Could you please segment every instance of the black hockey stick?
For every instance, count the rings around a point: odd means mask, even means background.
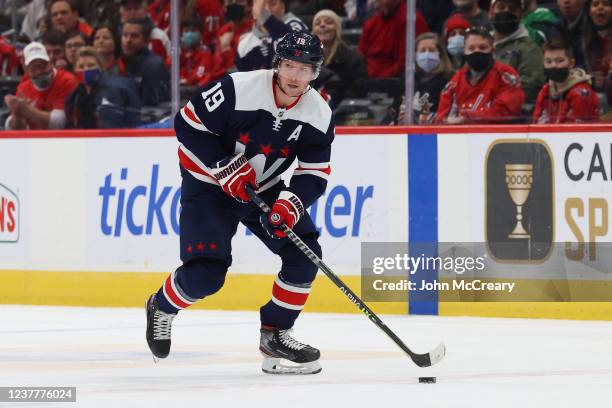
[[[354,304],[379,328],[389,337],[394,341],[396,345],[408,355],[417,366],[422,367],[428,367],[436,364],[442,360],[445,355],[445,344],[441,343],[429,353],[421,354],[415,353],[407,346],[403,342],[393,331],[389,329],[383,321],[336,275],[288,226],[282,224],[282,230],[286,233],[288,238],[343,292],[348,299]],[[271,209],[255,192],[248,183],[245,188],[250,197],[257,206],[265,213],[269,213]]]

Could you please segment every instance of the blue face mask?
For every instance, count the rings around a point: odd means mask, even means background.
[[[427,73],[434,71],[440,64],[440,56],[438,52],[430,52],[428,51],[426,52],[417,53],[416,58],[416,63],[421,69]]]
[[[181,39],[181,43],[184,48],[192,48],[199,44],[200,40],[200,33],[193,31],[186,31],[188,32],[183,32]]]
[[[95,86],[99,80],[102,72],[99,68],[94,68],[96,69],[92,69],[84,71],[84,81],[87,85],[91,86]]]
[[[463,55],[464,47],[464,36],[460,35],[456,35],[454,36],[449,38],[448,41],[447,49],[449,53],[450,54],[455,57]]]

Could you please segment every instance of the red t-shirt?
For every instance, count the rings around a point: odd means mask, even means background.
[[[359,51],[366,59],[369,78],[401,77],[404,73],[406,41],[406,4],[404,0],[392,16],[384,17],[379,12],[364,23],[363,30],[359,43]],[[418,10],[416,16],[416,36],[429,31],[427,22]]]
[[[198,85],[202,86],[209,82],[222,76],[225,72],[222,65],[222,59],[220,53],[212,53],[208,47],[204,46],[200,46],[193,50],[181,49],[180,60],[180,72],[181,84],[190,85]]]
[[[219,29],[224,22],[224,8],[223,3],[219,0],[198,0],[196,6],[196,10],[200,17],[203,29],[202,34],[202,42],[209,47],[216,40]]]
[[[525,96],[520,84],[520,77],[515,69],[503,63],[495,62],[492,68],[475,85],[471,85],[468,78],[470,68],[466,65],[453,76],[441,93],[436,118],[436,123],[443,123],[452,111],[453,115],[462,117],[465,123],[471,123],[506,122],[519,116]]]
[[[550,94],[550,86],[548,83],[544,85],[539,94],[537,100],[533,115],[533,122],[542,124],[565,123],[594,122],[598,120],[600,112],[598,97],[587,82],[582,82],[575,85],[569,90],[557,98],[553,99]]]
[[[32,82],[29,78],[23,80],[18,86],[16,96],[27,99],[35,108],[46,112],[50,112],[57,109],[64,110],[66,100],[78,85],[79,81],[74,75],[69,72],[59,69],[56,73],[55,77],[50,87],[44,91],[40,91],[35,88]],[[34,123],[27,122],[30,129],[40,129],[41,127]]]

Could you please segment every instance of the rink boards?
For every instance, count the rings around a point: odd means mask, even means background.
[[[33,132],[28,134],[6,133],[0,136],[0,272],[4,283],[0,291],[0,303],[114,306],[140,306],[146,294],[158,288],[167,272],[178,266],[178,217],[180,210],[180,178],[176,156],[177,142],[168,131],[97,131],[89,132]],[[332,172],[326,193],[309,211],[320,231],[325,261],[355,289],[359,289],[361,242],[487,242],[486,200],[501,200],[500,196],[487,198],[487,183],[492,176],[490,155],[501,149],[501,157],[520,157],[525,147],[537,144],[537,155],[547,154],[550,173],[553,241],[612,241],[609,212],[612,204],[612,133],[602,126],[562,129],[532,128],[526,127],[465,129],[351,128],[339,129],[333,148]],[[242,226],[232,242],[234,260],[225,289],[195,307],[241,310],[257,308],[269,298],[270,288],[280,263]],[[465,314],[505,316],[612,319],[612,309],[605,304],[573,303],[436,303],[423,309],[400,302],[374,304],[375,311],[388,313]],[[313,311],[352,312],[354,306],[324,277],[319,275],[306,309]]]

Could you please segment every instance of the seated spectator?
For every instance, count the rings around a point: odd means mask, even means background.
[[[414,117],[421,123],[430,123],[433,118],[439,104],[440,94],[452,76],[452,70],[450,61],[438,35],[434,33],[426,33],[418,36],[415,42],[416,52],[415,83],[415,91],[413,101],[413,109],[415,113]]]
[[[19,60],[15,48],[10,43],[6,37],[0,35],[0,76],[12,76],[18,74],[19,64]]]
[[[221,26],[218,32],[217,44],[220,52],[223,57],[224,70],[228,72],[234,65],[239,42],[242,35],[251,31],[253,27],[252,10],[252,0],[227,0],[225,7],[225,24]]]
[[[181,38],[180,69],[180,81],[182,85],[197,85],[202,86],[214,79],[219,78],[225,74],[222,64],[222,59],[219,53],[213,53],[210,48],[202,44],[202,28],[199,19],[184,19],[182,23]]]
[[[608,69],[610,58],[610,52],[612,28],[612,0],[589,0],[589,26],[583,38],[584,49],[586,50],[586,66],[593,79],[593,88],[597,91],[603,91],[604,85],[604,81],[608,73]]]
[[[589,75],[583,70],[575,67],[575,61],[571,47],[557,42],[552,42],[544,45],[544,64],[545,72],[549,80],[543,87],[538,96],[533,115],[533,122],[541,124],[554,123],[569,123],[597,121],[599,116],[599,101],[597,96],[591,88]]]
[[[88,39],[81,32],[77,31],[71,31],[66,35],[65,48],[65,53],[68,64],[67,70],[74,72],[73,68],[76,61],[76,56],[79,49],[87,44]]]
[[[139,90],[139,94],[142,104],[146,106],[156,106],[161,102],[170,100],[170,75],[168,70],[162,59],[156,54],[150,51],[147,46],[150,37],[150,25],[144,20],[133,19],[123,24],[122,30],[121,45],[122,53],[118,62],[120,75],[129,77],[135,81]]]
[[[96,27],[92,35],[93,45],[99,55],[102,62],[103,70],[119,75],[118,58],[120,54],[120,42],[116,37],[114,28],[110,25],[105,23]]]
[[[170,66],[170,61],[171,43],[168,36],[165,31],[156,26],[150,18],[148,14],[146,0],[121,0],[120,13],[120,18],[121,24],[125,24],[128,20],[143,20],[147,23],[150,34],[148,45],[149,49],[161,57],[164,62],[167,66]]]
[[[531,39],[540,46],[551,39],[558,36],[561,31],[562,33],[561,22],[555,13],[548,8],[544,7],[540,7],[537,0],[525,0],[523,16],[521,22],[527,30]]]
[[[323,45],[324,57],[324,66],[338,76],[343,95],[338,94],[334,95],[330,93],[332,97],[332,102],[331,106],[336,106],[344,96],[348,96],[355,97],[362,93],[361,85],[367,77],[367,70],[363,57],[350,48],[342,41],[340,17],[332,10],[325,9],[320,11],[314,16],[313,23],[313,32],[321,41]],[[318,82],[326,77],[320,75],[315,82],[315,87],[319,86]]]
[[[69,72],[59,69],[54,69],[44,46],[40,43],[33,42],[24,48],[24,63],[27,75],[22,80],[17,89],[16,95],[6,95],[4,99],[6,105],[11,112],[5,124],[7,129],[19,130],[30,129],[63,129],[66,123],[65,104],[66,99],[78,84],[78,80]]]
[[[79,50],[75,64],[75,71],[80,81],[79,85],[69,97],[66,104],[66,109],[68,128],[92,129],[99,128],[131,128],[139,125],[140,102],[135,85],[132,81],[104,71],[102,66],[102,62],[99,55],[93,47],[86,46]]]
[[[203,29],[202,39],[204,44],[214,49],[216,46],[216,41],[220,27],[224,24],[224,7],[223,0],[189,0],[185,12],[186,16],[192,17],[199,16]]]
[[[532,106],[545,80],[543,69],[543,60],[541,48],[531,40],[525,27],[520,24],[522,15],[521,0],[493,0],[491,7],[491,19],[494,30],[494,58],[499,61],[516,69],[520,76],[521,85],[525,93],[525,102]]]
[[[274,51],[274,42],[280,39],[287,33],[291,31],[306,31],[308,30],[304,23],[291,13],[286,13],[285,4],[283,0],[254,0],[252,11],[252,15],[255,22],[253,29],[242,37],[239,43],[235,62],[236,68],[240,71],[249,71],[259,69],[267,69],[271,68]]]
[[[585,30],[588,25],[588,13],[585,9],[585,4],[587,0],[557,0],[557,4],[560,11],[565,20],[563,23],[568,28],[564,39],[571,42],[577,66],[585,67],[585,51],[582,44],[582,40]]]
[[[41,40],[45,47],[46,51],[50,58],[50,61],[54,68],[61,69],[65,69],[68,67],[68,63],[65,51],[66,34],[57,30],[49,30],[43,33]]]
[[[440,101],[434,121],[438,123],[456,124],[465,123],[508,123],[513,121],[520,113],[525,96],[520,84],[518,73],[513,68],[493,59],[493,39],[491,35],[486,29],[476,28],[471,28],[466,32],[464,53],[467,64],[453,76],[440,95]]]
[[[363,31],[359,41],[358,49],[365,58],[367,63],[368,77],[374,78],[400,77],[404,75],[405,65],[406,33],[406,2],[402,0],[380,0],[379,12],[365,22],[363,27]],[[416,36],[429,31],[427,23],[421,14],[417,9],[416,18]]]
[[[475,27],[479,26],[484,27],[491,29],[491,27],[488,13],[480,8],[477,0],[453,0],[456,10],[451,16],[452,18],[455,14],[459,14],[465,19],[469,22],[470,26]],[[444,23],[445,28],[448,21]]]
[[[455,71],[461,68],[464,63],[464,58],[463,54],[464,50],[464,40],[465,32],[470,26],[469,22],[460,14],[456,13],[447,20],[444,33],[446,42],[446,47],[452,66]]]
[[[87,38],[92,34],[92,28],[88,24],[80,20],[76,5],[73,2],[73,0],[51,0],[48,13],[50,17],[51,25],[51,29],[57,30],[64,33],[68,33],[69,31],[76,30],[82,32]]]

